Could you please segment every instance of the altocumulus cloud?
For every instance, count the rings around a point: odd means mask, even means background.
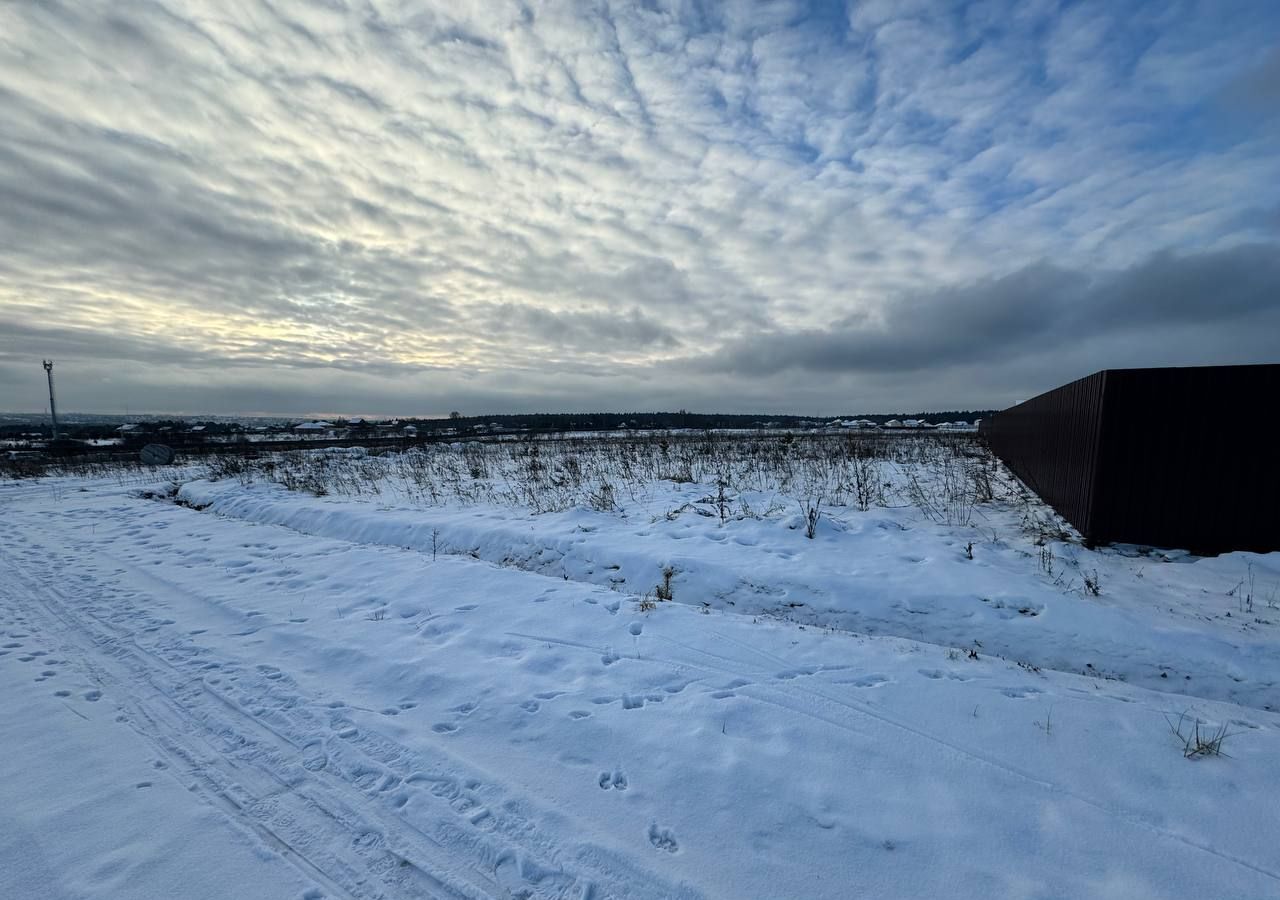
[[[1248,0],[1213,2],[658,2],[108,2],[0,4],[0,408],[39,409],[42,355],[58,358],[65,404],[73,408],[300,413],[675,407],[825,412],[1002,404],[1100,366],[1276,360],[1280,281],[1279,6]]]

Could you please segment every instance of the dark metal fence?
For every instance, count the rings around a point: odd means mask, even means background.
[[[983,420],[981,431],[995,453],[1033,490],[1074,526],[1090,544],[1120,542],[1189,549],[1199,553],[1280,550],[1280,462],[1270,420],[1280,399],[1280,365],[1105,370],[1039,396]]]

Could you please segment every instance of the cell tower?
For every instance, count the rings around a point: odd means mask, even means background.
[[[47,374],[49,393],[49,405],[52,423],[52,441],[58,440],[58,425],[56,411],[56,407],[53,374],[53,360],[43,360],[43,366]]]

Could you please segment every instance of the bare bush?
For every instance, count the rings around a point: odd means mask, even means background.
[[[1100,577],[1096,569],[1091,572],[1083,574],[1083,579],[1084,589],[1087,594],[1096,597],[1100,596],[1101,592],[1101,584]]]
[[[811,540],[815,538],[821,510],[822,496],[815,497],[799,502],[805,525],[805,536]]]
[[[657,599],[663,601],[672,601],[674,596],[673,591],[672,582],[675,572],[673,567],[668,566],[663,568],[662,577],[662,582],[654,589],[654,594]]]

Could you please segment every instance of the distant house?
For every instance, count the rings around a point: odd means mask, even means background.
[[[116,430],[119,433],[124,434],[137,433],[142,430],[140,425],[131,423],[119,426]]]
[[[407,437],[412,437],[417,436],[418,430],[416,426],[412,425],[405,425],[402,430],[402,434]]]
[[[333,428],[333,424],[326,421],[312,421],[298,424],[292,429],[296,432],[307,433],[323,433]]]

